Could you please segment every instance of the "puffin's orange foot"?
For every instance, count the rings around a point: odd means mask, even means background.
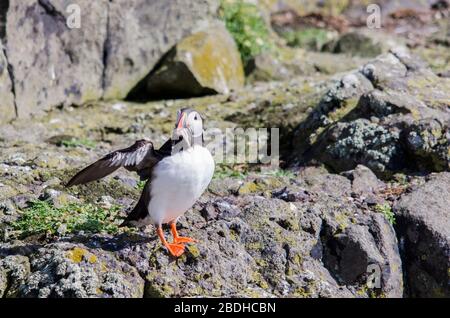
[[[171,243],[167,243],[165,246],[168,250],[171,255],[175,257],[179,257],[180,256],[184,253],[185,249],[185,247],[183,244]]]
[[[192,238],[188,237],[183,237],[177,236],[179,237],[174,237],[173,242],[178,244],[181,243],[197,243],[198,241]]]

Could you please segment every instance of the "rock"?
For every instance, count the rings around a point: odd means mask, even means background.
[[[65,243],[57,243],[40,249],[30,257],[31,264],[33,271],[19,289],[19,297],[90,297],[142,297],[144,289],[144,282],[134,268],[116,259],[111,258],[109,254],[96,250],[91,252],[86,247]]]
[[[450,137],[449,122],[445,123],[440,122],[441,118],[437,117],[436,119],[425,119],[413,124],[405,130],[405,136],[404,138],[407,149],[416,160],[417,169],[424,171],[441,171],[450,170]]]
[[[218,6],[218,0],[204,0],[188,3],[182,0],[173,0],[161,2],[156,1],[150,2],[143,0],[117,0],[109,3],[109,19],[106,46],[105,74],[104,83],[105,87],[104,98],[109,99],[116,99],[125,98],[132,89],[143,79],[148,75],[166,53],[183,38],[208,25],[209,21],[214,19]]]
[[[356,106],[361,95],[372,90],[374,85],[364,76],[358,72],[349,72],[339,79],[333,82],[314,108],[308,115],[297,127],[293,132],[292,141],[292,148],[295,149],[294,156],[298,153],[305,152],[311,145],[317,141],[324,128],[341,119],[353,110]],[[292,160],[296,160],[294,157]]]
[[[81,104],[87,101],[97,100],[101,98],[103,93],[102,83],[103,65],[103,45],[106,39],[107,32],[106,27],[108,7],[106,1],[94,1],[80,0],[73,2],[79,6],[82,17],[82,28],[70,28],[66,22],[70,14],[67,10],[67,4],[58,1],[48,0],[43,1],[31,0],[25,1],[11,1],[7,13],[6,40],[6,49],[8,60],[12,67],[18,116],[25,117],[47,110],[54,106],[61,105]]]
[[[360,56],[367,57],[374,57],[382,53],[382,48],[380,43],[376,41],[372,38],[364,34],[355,32],[350,32],[342,35],[336,40],[328,43],[324,46],[324,50],[335,53],[343,53]]]
[[[164,59],[159,68],[155,70],[130,93],[131,98],[146,98],[157,96],[196,96],[213,93],[227,94],[231,91],[241,89],[244,83],[244,72],[239,52],[233,39],[223,25],[218,24],[184,38]]]
[[[351,181],[352,185],[352,190],[354,193],[367,195],[372,194],[376,192],[384,186],[383,182],[381,182],[371,170],[365,166],[361,165],[357,165],[355,169],[350,171],[344,172],[343,175],[347,177]]]
[[[391,297],[398,298],[403,296],[403,282],[401,266],[402,266],[401,260],[399,255],[395,233],[390,225],[383,216],[379,214],[375,214],[368,216],[361,216],[356,224],[350,224],[342,221],[342,217],[338,214],[333,218],[326,220],[321,233],[323,249],[323,260],[324,264],[339,283],[349,285],[353,284],[362,278],[369,282],[369,268],[375,268],[380,277],[382,288],[382,295],[385,297]]]
[[[411,297],[450,297],[450,292],[448,281],[448,270],[450,266],[450,219],[449,215],[450,197],[450,173],[444,172],[432,176],[425,184],[418,186],[409,193],[402,196],[394,206],[394,210],[396,217],[396,227],[403,256],[406,275],[406,292]]]
[[[292,147],[293,151],[290,155],[293,165],[314,160],[323,162],[336,171],[340,172],[352,169],[359,164],[365,165],[374,171],[379,177],[386,177],[398,171],[412,170],[417,171],[438,171],[447,170],[449,166],[448,155],[448,128],[450,117],[447,111],[450,99],[448,79],[436,76],[420,58],[412,55],[403,48],[397,47],[367,63],[357,71],[346,74],[322,97],[321,101],[311,113],[294,130]]]
[[[8,58],[15,95],[18,117],[28,117],[32,114],[40,114],[56,106],[80,105],[91,101],[125,98],[132,88],[149,73],[167,51],[184,37],[207,25],[216,15],[218,4],[216,0],[204,0],[189,4],[180,0],[173,0],[162,3],[142,0],[91,1],[85,0],[76,0],[69,3],[51,0],[28,0],[24,1],[10,1],[6,7],[0,7],[0,25],[6,24],[6,29],[2,27],[0,37],[6,45],[5,53]],[[0,93],[4,102],[2,106],[7,112],[8,118],[15,117],[14,103],[11,97],[11,87],[8,83],[7,72],[0,72]],[[76,21],[77,11],[80,15],[81,28],[71,24]],[[6,64],[4,56],[0,52],[0,65]]]
[[[317,192],[322,192],[327,193],[338,196],[343,196],[350,193],[351,187],[350,181],[343,177],[338,175],[332,174],[327,173],[327,170],[322,167],[307,167],[300,172],[300,176],[308,187],[310,189]]]
[[[80,200],[73,196],[63,192],[49,188],[46,188],[39,198],[41,200],[47,200],[53,204],[56,208],[60,208],[70,203],[78,203],[81,201]]]
[[[348,71],[357,67],[366,61],[357,57],[352,57],[337,55],[326,52],[313,52],[284,48],[274,52],[265,52],[255,57],[252,65],[248,67],[249,70],[248,81],[275,81],[288,80],[300,76],[310,76],[318,73],[327,74],[333,74]]]
[[[25,283],[30,273],[30,264],[28,258],[24,256],[18,255],[11,255],[0,259],[0,297],[5,298],[10,298],[18,296],[19,290],[21,286]]]
[[[348,123],[339,123],[330,130],[324,138],[330,141],[322,154],[318,155],[319,160],[327,164],[337,171],[342,171],[350,169],[359,164],[365,165],[380,174],[390,170],[395,170],[401,167],[401,148],[397,146],[399,142],[399,135],[394,132],[390,132],[382,126],[372,123],[365,119],[359,119]]]
[[[328,174],[324,169],[310,168],[298,176],[289,178],[260,175],[246,177],[245,183],[260,185],[260,190],[239,195],[226,193],[220,198],[207,194],[179,220],[179,233],[200,239],[198,244],[186,246],[186,254],[174,261],[153,234],[135,233],[118,233],[113,236],[102,233],[92,235],[64,233],[64,239],[58,238],[46,243],[36,241],[28,242],[10,241],[3,243],[0,252],[2,258],[23,256],[30,260],[30,272],[24,280],[9,279],[8,284],[18,284],[18,297],[196,297],[200,296],[269,297],[395,297],[402,294],[401,269],[396,240],[392,228],[381,214],[360,210],[350,197],[351,189],[350,181],[342,176]],[[381,284],[372,289],[366,287],[370,264],[378,266]],[[288,194],[302,193],[298,200],[283,200],[273,197],[271,193],[281,193],[283,183]],[[343,258],[331,259],[336,253]],[[351,272],[344,268],[351,263]]]
[[[0,102],[0,111],[1,115],[0,118],[0,122],[6,122],[16,117],[15,108],[15,104],[14,97],[12,89],[12,84],[8,68],[8,62],[4,53],[5,49],[0,38]]]

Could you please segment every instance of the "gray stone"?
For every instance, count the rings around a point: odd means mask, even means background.
[[[350,179],[352,184],[352,190],[354,193],[367,195],[375,193],[380,189],[384,187],[384,183],[377,178],[377,177],[370,169],[363,165],[357,165],[355,169],[350,171],[344,172],[343,175]]]
[[[102,85],[103,63],[103,45],[106,39],[107,1],[75,0],[77,1],[29,0],[22,1],[11,0],[7,15],[6,38],[6,50],[9,62],[12,67],[17,108],[19,117],[27,117],[34,113],[40,113],[54,106],[61,105],[81,104],[87,101],[100,99],[103,92]],[[81,11],[81,28],[70,28],[66,22],[70,14],[67,10],[68,4],[77,4]]]
[[[12,89],[12,84],[11,79],[8,68],[8,62],[4,52],[5,49],[0,38],[0,123],[9,121],[16,117],[15,104],[14,97]]]
[[[105,87],[104,98],[109,99],[118,99],[126,97],[133,87],[147,75],[161,59],[165,53],[184,37],[208,25],[215,15],[218,7],[218,2],[214,0],[204,0],[192,2],[188,2],[181,0],[159,1],[133,0],[116,0],[109,3],[109,17],[106,47],[106,65],[104,83]]]
[[[244,72],[240,54],[232,37],[222,23],[215,23],[183,39],[163,58],[158,68],[153,70],[130,94],[130,98],[135,99],[165,98],[197,96],[214,93],[228,94],[242,88],[244,84]]]
[[[24,256],[18,255],[9,255],[0,260],[0,297],[10,298],[18,296],[19,289],[26,281],[30,272],[30,264],[28,258]]]
[[[144,282],[135,269],[104,252],[96,250],[91,251],[85,247],[66,243],[58,243],[40,249],[30,257],[33,271],[25,283],[19,287],[19,296],[24,297],[75,297],[79,298],[92,297],[142,297],[144,289]]]
[[[394,207],[397,223],[396,228],[400,240],[407,280],[407,294],[412,297],[450,297],[450,291],[448,283],[448,271],[450,264],[450,173],[444,172],[432,176],[425,184],[418,186],[410,193],[403,195]]]

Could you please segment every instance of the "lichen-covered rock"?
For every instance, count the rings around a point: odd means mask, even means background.
[[[24,256],[18,255],[11,255],[0,259],[0,297],[5,298],[9,298],[18,296],[19,290],[22,285],[26,282],[30,273],[30,264],[28,258]]]
[[[187,2],[182,0],[158,1],[134,0],[120,0],[109,2],[109,15],[108,30],[105,50],[106,54],[105,58],[104,97],[108,99],[116,99],[125,98],[128,94],[143,78],[150,73],[155,66],[167,52],[183,38],[205,27],[215,17],[219,2],[215,0],[204,0],[192,2]]]
[[[439,171],[450,170],[450,133],[449,126],[450,122],[443,123],[439,120],[442,119],[438,117],[435,119],[425,119],[411,125],[405,132],[405,144],[407,148],[416,159],[417,169],[427,171]]]
[[[242,88],[244,83],[244,73],[241,58],[234,40],[222,24],[216,24],[189,36],[180,41],[162,62],[160,67],[154,71],[131,92],[131,97],[144,98],[159,96],[196,96],[213,92],[227,94],[231,91]]]
[[[433,175],[426,183],[415,188],[409,193],[402,196],[394,206],[397,222],[396,228],[398,233],[406,274],[406,291],[409,296],[416,297],[450,297],[450,292],[448,281],[448,271],[450,263],[450,173],[445,172]]]
[[[343,53],[347,54],[360,56],[365,57],[374,57],[384,52],[382,51],[387,51],[386,47],[387,43],[381,41],[382,39],[374,37],[373,34],[368,35],[363,33],[357,32],[349,32],[342,35],[337,39],[328,43],[324,47],[324,51],[329,51],[335,53]]]
[[[5,49],[0,38],[0,123],[8,121],[16,117],[15,108],[15,104],[14,97],[12,89],[12,84],[8,68],[8,62],[4,53]]]
[[[133,264],[147,280],[146,296],[155,297],[219,296],[250,297],[284,296],[299,297],[362,297],[373,296],[400,297],[402,293],[402,273],[395,235],[392,228],[382,216],[368,211],[363,212],[341,194],[327,194],[319,189],[330,181],[331,176],[321,171],[311,172],[308,184],[303,184],[303,175],[296,182],[304,185],[303,196],[282,196],[281,192],[300,193],[299,187],[293,184],[282,190],[271,182],[274,195],[283,199],[271,198],[267,188],[235,197],[228,197],[212,202],[208,209],[218,212],[205,215],[200,205],[180,220],[181,231],[193,237],[201,237],[201,243],[187,248],[187,253],[175,262],[171,261],[157,241],[137,243],[126,242],[119,250],[119,258]],[[352,262],[352,279],[342,280],[338,278],[342,269],[336,269],[326,258],[327,253],[339,253],[339,249],[346,249],[346,262]],[[364,287],[368,278],[368,264],[376,264],[380,270],[382,283],[375,290]],[[344,194],[349,195],[350,183],[345,177],[337,176],[335,182]],[[338,248],[330,243],[339,233],[342,238],[350,236],[352,239],[343,239]],[[223,213],[224,209],[233,213]],[[330,231],[320,230],[329,227]]]
[[[358,71],[346,74],[323,96],[321,101],[306,119],[300,122],[293,134],[291,161],[295,164],[312,160],[322,161],[337,171],[351,170],[358,164],[365,164],[380,176],[386,176],[400,170],[440,171],[449,169],[447,128],[450,118],[447,110],[450,100],[448,79],[436,76],[421,59],[413,56],[403,48],[395,48],[364,65]]]
[[[387,170],[396,170],[397,167],[401,167],[400,163],[401,157],[401,149],[397,146],[399,139],[398,133],[389,131],[381,126],[364,119],[360,119],[347,123],[339,123],[331,129],[324,138],[330,142],[319,156],[320,160],[326,163],[338,171],[348,170],[359,164],[365,165],[379,173],[383,173]]]
[[[255,81],[288,80],[298,76],[309,76],[318,74],[334,74],[351,70],[366,62],[364,58],[333,54],[326,52],[314,52],[287,48],[283,48],[276,51],[272,51],[266,52],[255,57],[249,70],[248,81]]]
[[[91,250],[83,246],[65,243],[59,243],[41,248],[29,256],[33,270],[24,283],[20,286],[18,296],[23,297],[134,297],[142,297],[144,289],[144,281],[133,267],[119,261],[107,253],[96,250]]]

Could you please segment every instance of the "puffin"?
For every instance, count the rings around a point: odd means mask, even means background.
[[[179,217],[192,207],[208,186],[213,176],[215,165],[212,155],[204,145],[202,116],[196,111],[190,108],[178,109],[176,122],[171,137],[157,150],[151,141],[144,139],[136,141],[132,146],[112,152],[78,172],[65,186],[69,187],[88,183],[102,178],[122,167],[138,174],[141,180],[146,181],[139,200],[134,208],[128,215],[120,226],[131,226],[143,228],[151,224],[155,226],[158,237],[171,255],[178,257],[185,252],[185,243],[196,243],[193,238],[180,236],[177,231],[176,224]],[[163,224],[169,224],[173,240],[170,244],[166,239],[162,228]]]

